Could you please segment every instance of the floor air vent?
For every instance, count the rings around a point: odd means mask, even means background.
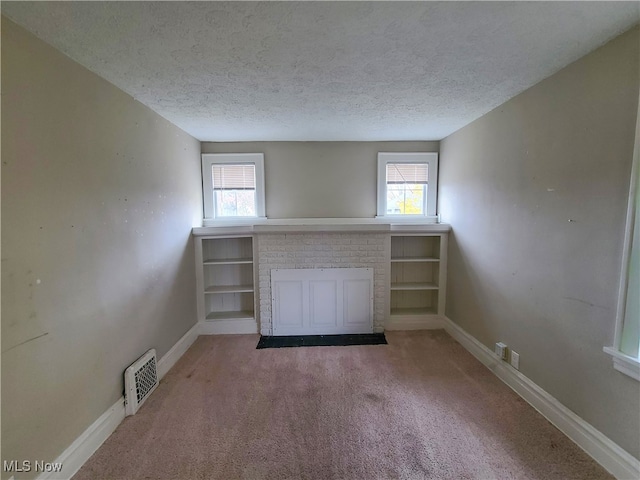
[[[154,349],[151,349],[125,370],[125,410],[127,416],[135,414],[144,402],[156,388],[158,383],[156,364],[156,353]]]

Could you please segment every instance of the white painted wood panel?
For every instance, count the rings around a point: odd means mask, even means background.
[[[372,307],[365,301],[372,291],[372,280],[364,279],[359,280],[353,279],[343,280],[343,290],[344,296],[343,307],[344,311],[343,316],[343,326],[357,328],[362,327],[366,328],[368,322],[371,316]],[[364,333],[372,333],[372,329],[370,332],[361,332]]]
[[[305,303],[309,302],[305,300],[305,286],[302,280],[295,279],[291,280],[282,280],[273,283],[272,290],[273,291],[274,313],[279,320],[279,326],[285,331],[302,329],[304,326],[303,322],[305,314]]]
[[[305,335],[373,333],[373,268],[329,268],[327,269],[271,269],[272,310],[273,314],[273,334],[278,336],[285,335]]]
[[[309,282],[309,315],[310,324],[313,328],[322,329],[325,327],[332,328],[338,327],[338,314],[337,310],[338,302],[338,280],[314,280]]]

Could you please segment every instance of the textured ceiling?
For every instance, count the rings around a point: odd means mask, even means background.
[[[202,141],[308,140],[426,140],[443,138],[639,22],[640,2],[191,2],[3,2],[1,12]]]

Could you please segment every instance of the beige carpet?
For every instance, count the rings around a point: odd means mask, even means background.
[[[258,335],[200,337],[164,379],[137,415],[127,418],[73,479],[418,479],[599,479],[612,477],[500,381],[442,330],[386,333],[390,345],[292,348],[255,350]]]

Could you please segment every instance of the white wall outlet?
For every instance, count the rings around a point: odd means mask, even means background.
[[[497,356],[502,360],[507,360],[507,353],[508,349],[507,345],[501,342],[499,342],[495,344],[495,348],[494,350]]]
[[[511,353],[510,362],[513,367],[518,370],[519,370],[519,361],[520,357],[518,353],[512,350]]]

